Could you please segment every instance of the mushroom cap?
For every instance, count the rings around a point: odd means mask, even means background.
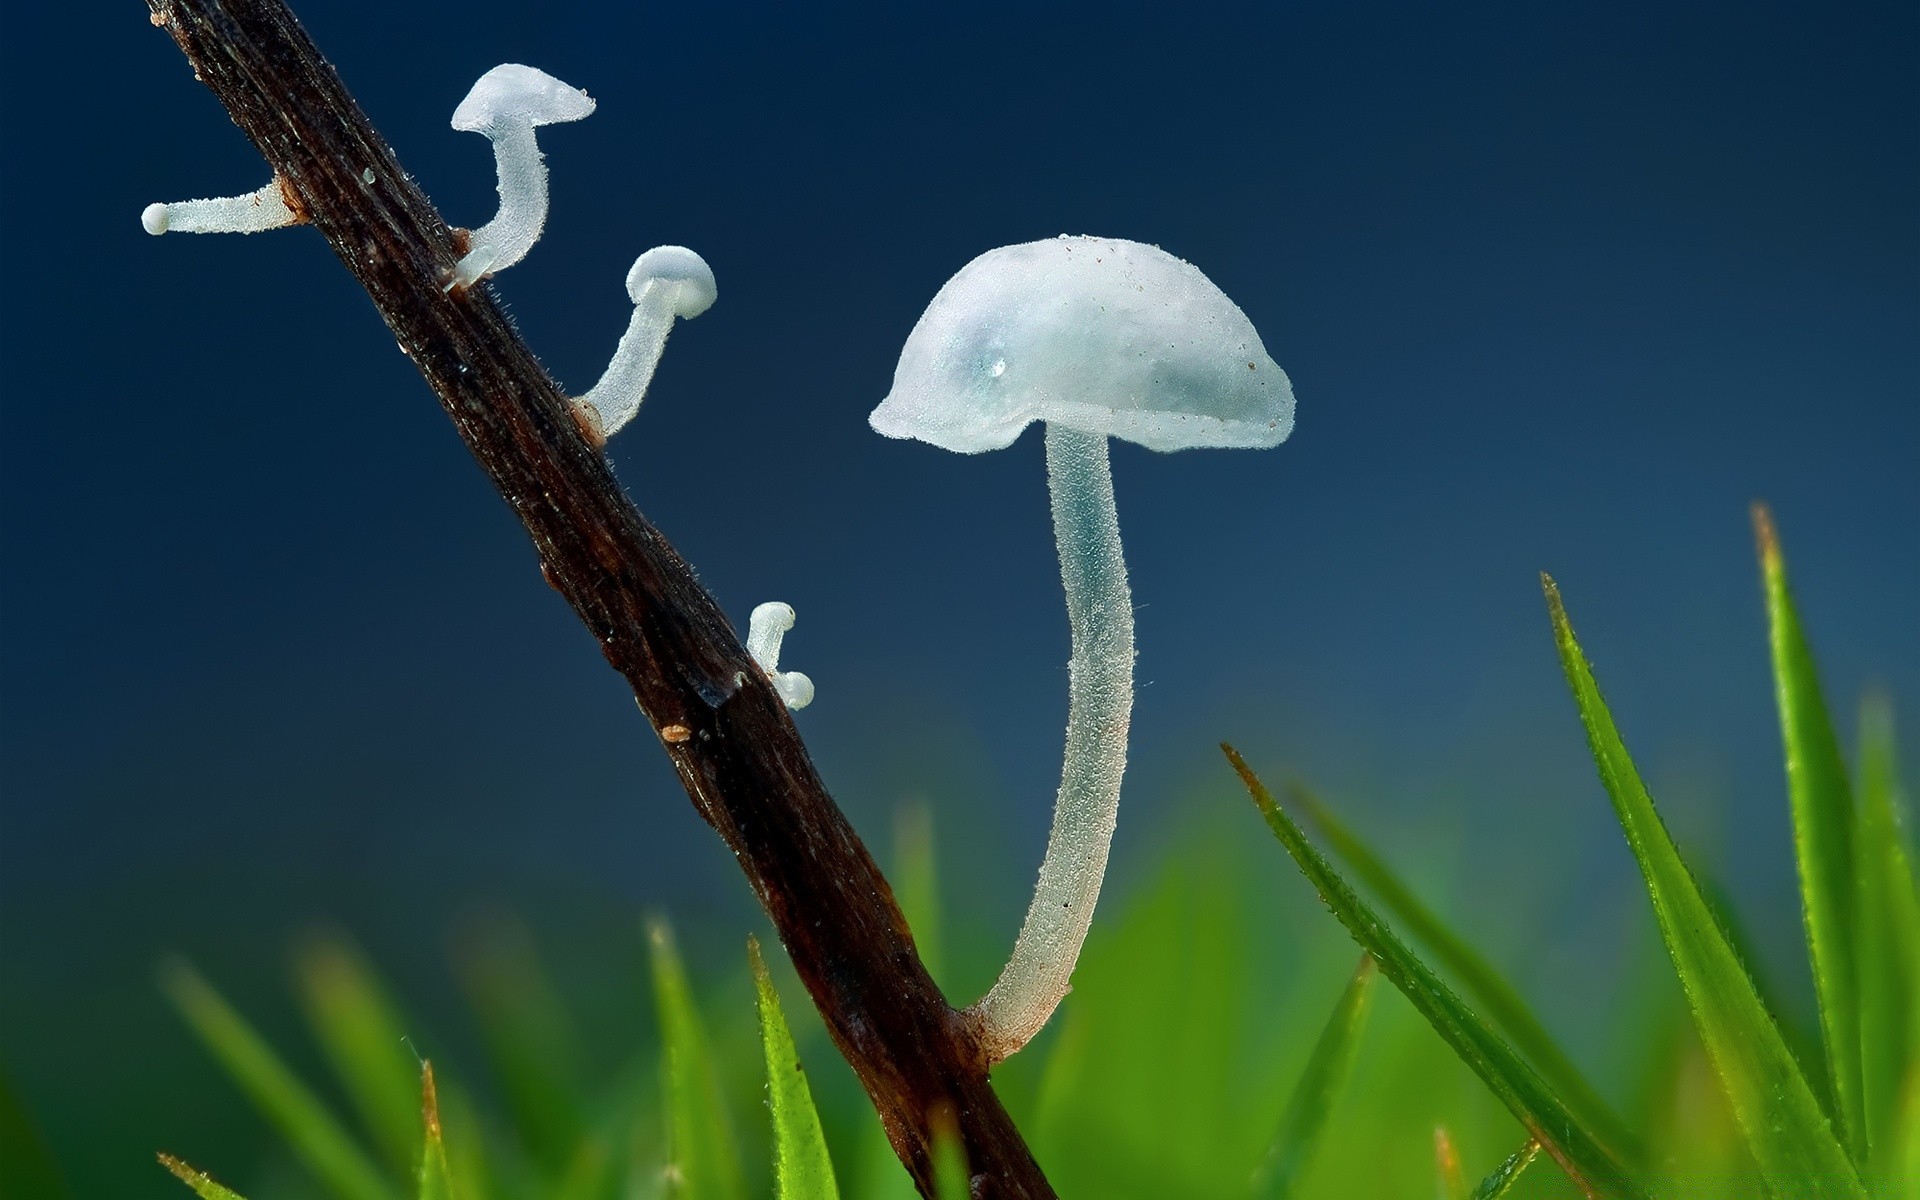
[[[498,65],[481,76],[453,113],[451,124],[454,130],[483,133],[499,122],[523,123],[534,127],[583,119],[594,111],[596,103],[585,91],[573,87],[543,71],[525,65],[511,63]]]
[[[673,314],[682,319],[697,317],[711,306],[717,297],[717,285],[711,268],[699,254],[684,246],[657,246],[645,252],[636,260],[627,277],[626,284],[630,300],[638,305],[649,286],[666,289],[666,297]]]
[[[1287,438],[1293,425],[1294,399],[1287,375],[1269,356],[1246,315],[1194,266],[1151,245],[1118,239],[1065,236],[995,249],[977,257],[943,286],[913,329],[901,353],[891,391],[869,417],[873,429],[889,437],[916,438],[955,452],[974,453],[1006,447],[1034,420],[1125,439],[1161,451],[1201,447],[1268,448]]]

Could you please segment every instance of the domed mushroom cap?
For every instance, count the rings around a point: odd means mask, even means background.
[[[485,73],[456,108],[450,123],[455,130],[480,133],[500,121],[522,122],[534,127],[583,119],[594,111],[596,102],[581,89],[574,88],[546,72],[522,64],[501,64]]]
[[[717,284],[711,268],[698,253],[681,246],[659,246],[646,251],[636,260],[627,277],[626,284],[630,299],[638,305],[649,284],[665,289],[666,306],[679,318],[686,319],[696,317],[711,307],[717,297]]]
[[[1153,246],[1117,239],[1063,236],[1054,239],[1000,248],[972,260],[939,291],[909,336],[900,357],[891,392],[869,417],[873,429],[889,437],[916,438],[955,452],[973,453],[1005,447],[1032,421],[1041,420],[1135,442],[1159,451],[1201,447],[1270,448],[1292,431],[1294,400],[1289,379],[1267,353],[1248,318],[1196,267]]]

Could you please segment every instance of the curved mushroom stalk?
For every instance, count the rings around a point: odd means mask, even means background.
[[[1047,847],[1032,900],[1009,961],[992,989],[965,1013],[990,1064],[1009,1058],[1037,1034],[1070,989],[1070,978],[1091,923],[1108,859],[1127,756],[1135,653],[1132,602],[1117,523],[1106,436],[1048,423],[1045,440],[1052,510],[1072,638],[1069,678],[1070,706],[1063,771]]]
[[[782,672],[777,669],[784,634],[794,626],[796,618],[792,607],[782,602],[767,602],[757,606],[750,615],[746,648],[756,663],[768,676],[776,692],[790,710],[797,710],[811,703],[816,693],[810,677],[798,672]]]
[[[288,194],[283,180],[277,177],[256,191],[240,196],[152,204],[142,211],[141,223],[147,233],[156,236],[171,232],[190,233],[233,233],[248,234],[305,223],[306,217],[288,203]]]
[[[699,254],[680,246],[660,246],[640,255],[627,276],[626,287],[635,309],[607,369],[596,385],[574,401],[577,410],[601,443],[634,418],[644,398],[675,318],[691,319],[709,309],[718,295],[712,270]]]
[[[469,287],[481,278],[504,269],[524,258],[542,232],[548,209],[548,177],[535,132],[538,126],[582,119],[594,112],[595,102],[583,92],[542,71],[519,64],[502,64],[485,73],[457,108],[450,123],[456,130],[481,133],[493,142],[500,206],[494,219],[469,234],[468,250],[457,265],[448,289]]]
[[[995,249],[973,260],[942,287],[907,338],[889,395],[868,416],[872,428],[889,437],[918,439],[954,452],[975,453],[1007,447],[1031,421],[1044,421],[1052,507],[1073,640],[1066,754],[1050,837],[1034,896],[1010,961],[992,990],[965,1014],[987,1058],[996,1063],[1017,1051],[1043,1026],[1065,993],[1092,917],[1114,831],[1132,701],[1133,633],[1131,602],[1114,510],[1106,440],[1116,436],[1161,452],[1200,447],[1270,447],[1287,438],[1293,423],[1292,386],[1243,312],[1194,266],[1150,245],[1119,239],[1065,236]]]

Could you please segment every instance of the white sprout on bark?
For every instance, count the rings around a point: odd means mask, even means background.
[[[148,234],[157,236],[167,233],[232,233],[249,234],[303,223],[304,218],[288,206],[282,180],[277,176],[261,188],[241,196],[226,197],[151,204],[141,213],[141,224]]]
[[[795,612],[791,606],[781,602],[767,602],[757,606],[750,615],[746,648],[755,662],[768,677],[777,693],[789,709],[797,710],[810,704],[815,694],[814,685],[807,675],[797,672],[778,671],[779,656],[784,636],[795,624]]]
[[[470,233],[467,252],[457,265],[448,289],[469,287],[481,278],[507,268],[523,258],[540,236],[548,211],[548,175],[534,130],[540,126],[583,119],[594,111],[595,103],[587,94],[538,69],[518,64],[501,64],[483,75],[456,109],[450,124],[455,130],[480,133],[491,140],[495,155],[500,206],[494,219]]]
[[[641,254],[627,275],[626,288],[634,307],[629,323],[604,374],[594,387],[574,401],[577,410],[601,443],[633,419],[643,401],[675,318],[690,319],[706,311],[717,299],[717,286],[711,269],[699,254],[681,246],[660,246]]]

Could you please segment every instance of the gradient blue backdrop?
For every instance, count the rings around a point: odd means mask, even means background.
[[[1064,715],[1066,644],[1037,437],[979,459],[881,439],[864,425],[919,310],[951,273],[987,247],[1073,231],[1151,240],[1196,263],[1247,311],[1299,393],[1297,431],[1274,452],[1115,453],[1117,495],[1138,597],[1142,687],[1118,856],[1123,877],[1152,862],[1182,812],[1232,802],[1212,744],[1232,737],[1260,767],[1299,769],[1395,838],[1539,840],[1514,881],[1483,880],[1485,910],[1518,930],[1630,907],[1633,882],[1554,663],[1535,573],[1555,572],[1625,728],[1680,831],[1718,861],[1789,979],[1796,911],[1746,503],[1773,501],[1829,686],[1844,710],[1873,683],[1920,707],[1920,157],[1920,20],[1913,4],[1039,5],[306,3],[297,10],[450,221],[477,225],[494,207],[489,147],[446,121],[474,77],[501,60],[535,63],[598,97],[592,119],[544,132],[554,192],[547,236],[496,285],[531,344],[568,387],[591,385],[625,323],[624,270],[649,245],[692,245],[718,273],[718,305],[675,333],[645,410],[611,450],[621,479],[735,617],[774,597],[799,610],[786,658],[821,689],[799,722],[848,811],[879,838],[903,796],[937,803],[953,894],[994,937],[1009,938],[1043,837]],[[232,1109],[152,995],[151,964],[184,948],[247,999],[284,1006],[268,963],[304,920],[337,916],[428,991],[439,938],[475,905],[605,912],[661,906],[731,948],[752,910],[736,871],[692,812],[625,696],[365,299],[310,230],[243,238],[145,237],[136,218],[146,202],[253,189],[264,167],[137,3],[20,6],[5,40],[6,387],[0,415],[0,821],[0,1054],[66,1151],[84,1113],[129,1129],[128,1163]]]

